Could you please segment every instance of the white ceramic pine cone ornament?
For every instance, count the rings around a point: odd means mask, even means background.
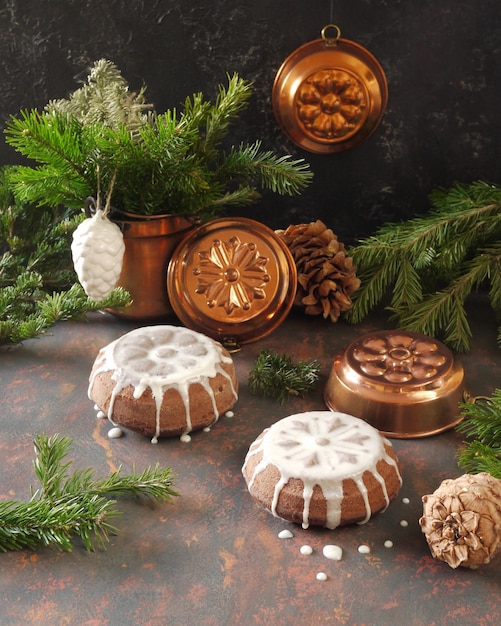
[[[74,267],[80,282],[87,296],[98,302],[105,299],[115,287],[121,273],[123,257],[125,249],[122,232],[118,226],[109,220],[103,210],[97,210],[93,216],[84,220],[74,232],[71,247]]]

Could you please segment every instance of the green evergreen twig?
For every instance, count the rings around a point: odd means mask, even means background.
[[[34,463],[35,472],[40,482],[40,488],[32,491],[32,497],[28,502],[6,501],[0,503],[0,551],[53,547],[70,553],[73,548],[73,540],[79,537],[87,551],[94,551],[96,547],[105,548],[110,536],[116,534],[119,530],[110,522],[120,516],[114,499],[109,496],[141,496],[160,501],[169,501],[178,494],[174,491],[171,467],[161,468],[158,464],[153,468],[149,467],[138,475],[135,470],[130,475],[122,475],[119,469],[103,480],[96,480],[92,469],[67,473],[72,463],[65,460],[72,446],[72,440],[68,437],[39,435],[35,439],[36,456]]]
[[[151,110],[145,112],[144,89],[137,95],[128,92],[126,83],[113,63],[101,60],[92,68],[88,84],[72,94],[69,99],[50,102],[44,111],[25,110],[10,118],[5,128],[6,142],[37,165],[12,167],[9,180],[19,201],[52,206],[60,204],[78,209],[86,196],[96,196],[99,170],[102,187],[109,189],[113,173],[117,175],[111,202],[114,209],[142,215],[164,214],[195,215],[206,220],[221,212],[225,206],[251,204],[259,197],[257,185],[281,194],[299,194],[311,182],[312,172],[302,159],[294,160],[288,154],[278,158],[272,152],[262,151],[260,142],[233,146],[227,153],[223,143],[230,125],[247,105],[252,89],[251,84],[235,74],[229,77],[227,86],[220,85],[215,103],[206,101],[200,92],[186,99],[180,111],[173,109],[161,114]]]
[[[486,289],[493,309],[501,317],[501,186],[476,181],[470,185],[457,185],[447,190],[436,190],[432,195],[432,208],[429,214],[417,217],[406,222],[386,224],[373,236],[361,242],[349,251],[357,267],[357,274],[361,280],[361,286],[353,296],[353,305],[345,318],[352,323],[359,323],[377,304],[384,304],[399,327],[433,336],[444,334],[444,342],[460,352],[469,351],[471,334],[466,311],[468,295],[479,289]]]
[[[458,461],[460,466],[469,473],[487,472],[497,478],[501,478],[501,389],[496,389],[491,397],[485,398],[476,398],[473,402],[461,404],[464,420],[455,428],[466,436],[465,446],[458,452]]]
[[[260,353],[253,368],[249,373],[248,382],[251,393],[277,398],[282,405],[290,396],[302,396],[309,391],[318,379],[320,364],[315,360],[302,360],[295,362],[291,356],[263,349]]]

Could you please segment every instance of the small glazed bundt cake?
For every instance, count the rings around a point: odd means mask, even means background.
[[[274,515],[288,521],[299,523],[306,529],[309,525],[332,528],[357,522],[363,523],[376,513],[385,509],[396,496],[402,483],[397,458],[392,445],[380,432],[361,419],[346,414],[328,411],[316,411],[292,415],[280,420],[262,432],[249,448],[242,471],[251,496]]]
[[[217,421],[220,415],[232,408],[237,400],[238,383],[232,358],[220,343],[202,334],[183,327],[163,325],[138,328],[124,335],[101,349],[93,365],[89,381],[88,395],[113,424],[150,436],[155,443],[159,437],[181,435],[210,426]]]

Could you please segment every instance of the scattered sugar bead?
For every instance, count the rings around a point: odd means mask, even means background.
[[[409,498],[405,497],[403,498],[402,499],[402,503],[407,504],[409,504],[410,501]]]
[[[191,436],[188,434],[184,434],[180,436],[180,438],[181,442],[186,443],[192,442],[191,441]]]
[[[391,540],[386,540],[384,543],[384,547],[388,548],[392,548],[394,544],[393,543]]]
[[[118,427],[112,427],[108,432],[108,437],[112,439],[119,438],[123,435],[123,430]]]
[[[400,524],[403,527],[407,527],[408,525],[408,521],[406,520],[402,520],[401,519]]]
[[[370,552],[370,547],[367,545],[363,544],[358,547],[358,552],[362,554],[369,554]]]
[[[203,432],[210,432],[211,430],[211,428],[209,427],[204,427],[203,430]]]
[[[312,547],[308,545],[302,545],[300,549],[300,553],[304,555],[311,555],[313,551]]]
[[[225,413],[225,417],[229,418],[233,418],[234,416],[234,412],[230,410],[229,410]]]
[[[292,538],[293,536],[292,532],[289,530],[286,529],[279,532],[278,535],[279,538],[282,539]]]
[[[333,560],[340,561],[342,558],[342,548],[336,545],[326,545],[323,549],[323,555],[327,558]]]
[[[99,409],[96,415],[97,418],[102,419],[106,417],[105,413],[100,410]]]
[[[319,581],[326,581],[327,579],[327,575],[323,572],[318,572],[316,575],[316,579]]]

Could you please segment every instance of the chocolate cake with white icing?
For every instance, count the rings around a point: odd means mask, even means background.
[[[277,517],[300,524],[305,528],[309,526],[322,526],[332,529],[342,525],[367,522],[373,515],[385,509],[396,496],[402,483],[397,458],[392,445],[380,432],[361,419],[346,414],[327,411],[316,411],[292,415],[277,422],[262,432],[249,448],[242,471],[250,493],[255,500]]]
[[[218,342],[202,334],[183,327],[160,325],[139,328],[124,335],[101,349],[95,361],[90,375],[88,395],[113,424],[150,436],[155,443],[159,437],[181,435],[210,426],[216,422],[221,414],[232,408],[237,399],[238,383],[232,359],[226,349]]]

